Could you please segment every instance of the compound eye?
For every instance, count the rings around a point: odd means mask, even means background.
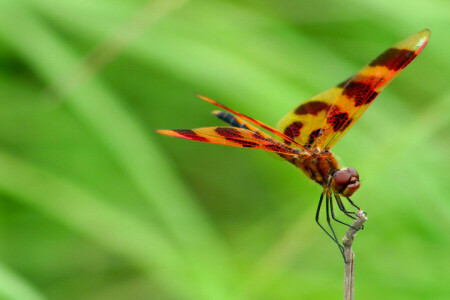
[[[352,176],[358,178],[359,178],[359,175],[357,171],[353,168],[349,167],[347,170],[351,175]]]
[[[335,175],[334,176],[334,180],[336,185],[345,185],[349,183],[352,175],[349,172],[345,171],[337,171]]]

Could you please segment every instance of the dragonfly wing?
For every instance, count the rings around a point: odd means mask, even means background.
[[[309,153],[311,153],[311,151],[300,144],[299,144],[292,139],[281,132],[272,127],[252,118],[227,107],[224,105],[218,102],[207,97],[200,95],[196,95],[201,99],[217,106],[224,109],[232,114],[233,114],[243,120],[260,127],[272,133],[272,134],[276,135],[293,144],[297,147]]]
[[[430,35],[430,31],[426,29],[415,34],[396,44],[384,52],[376,58],[352,77],[340,85],[343,87],[341,92],[329,110],[326,118],[323,123],[323,128],[321,136],[317,138],[313,146],[325,150],[332,148],[348,131],[362,115],[382,90],[418,55],[425,46]]]
[[[423,30],[396,44],[384,52],[352,77],[333,88],[315,96],[294,109],[279,121],[277,128],[287,136],[309,149],[318,148],[322,150],[329,149],[335,145],[363,114],[376,97],[420,52],[426,44],[430,34],[430,30]],[[286,145],[290,142],[285,140]]]
[[[342,87],[337,86],[313,97],[292,110],[279,121],[276,127],[287,136],[294,140],[298,143],[309,149],[321,133],[323,124],[333,103],[342,91]],[[285,140],[286,145],[291,143],[287,140]]]
[[[203,142],[225,145],[244,148],[249,148],[285,154],[297,155],[299,153],[299,149],[291,147],[282,143],[274,141],[275,140],[265,138],[257,133],[247,129],[231,127],[203,127],[205,128],[189,129],[157,130],[158,133],[170,136]]]

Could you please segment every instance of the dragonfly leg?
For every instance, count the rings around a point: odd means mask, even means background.
[[[315,218],[317,223],[322,230],[337,244],[340,250],[341,254],[343,254],[343,247],[338,241],[333,231],[333,235],[330,234],[320,223],[319,219],[321,206],[322,204],[325,192],[322,192],[317,209],[316,214],[316,218]],[[327,194],[326,204],[327,214],[328,218],[329,220],[328,206],[328,196]],[[328,220],[327,220],[329,224],[331,222]],[[332,227],[330,228],[333,230]]]
[[[351,205],[357,209],[360,210],[360,209],[351,199],[347,197],[348,198],[346,198]]]
[[[341,199],[338,195],[334,194],[334,196],[340,210],[347,216],[353,219],[355,219],[355,217],[351,216],[351,214],[356,215],[356,213],[355,212],[347,211]]]
[[[350,215],[355,215],[356,217],[356,213],[352,211],[348,211],[345,207],[343,202],[342,204],[341,196],[340,198],[339,195],[334,194],[334,199],[336,199],[336,203],[338,204],[339,210],[343,212],[346,216],[353,219],[353,220],[356,218]]]
[[[331,230],[333,236],[333,240],[335,240],[339,247],[339,249],[343,258],[345,263],[346,261],[344,254],[343,247],[340,243],[337,242],[337,237],[333,228],[331,224],[330,213],[330,209],[331,195],[332,194],[328,193],[326,195],[326,213],[327,221],[328,225]]]
[[[336,200],[339,206],[341,211],[343,212],[349,217],[353,219],[355,219],[355,217],[349,215],[351,214],[358,215],[354,212],[350,212],[345,209],[344,205],[341,200],[339,196],[337,195],[335,195]],[[353,206],[359,210],[360,210],[358,206],[356,206],[348,197],[347,199],[351,204]],[[364,229],[364,225],[362,225],[361,228],[362,231]]]
[[[346,223],[341,221],[335,217],[334,209],[333,204],[333,200],[331,196],[330,197],[330,208],[332,219],[339,223],[340,223],[349,227],[350,227],[352,226]],[[354,217],[349,216],[352,218]],[[339,207],[339,204],[338,205]]]

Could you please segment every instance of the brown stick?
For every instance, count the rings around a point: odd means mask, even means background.
[[[355,256],[352,250],[352,246],[355,236],[362,226],[367,220],[366,214],[360,209],[357,213],[357,217],[351,226],[347,231],[343,239],[344,251],[344,256],[346,261],[345,265],[344,274],[344,300],[354,300],[354,258]]]

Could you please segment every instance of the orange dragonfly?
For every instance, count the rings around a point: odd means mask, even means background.
[[[316,222],[339,247],[342,254],[343,248],[337,238],[331,223],[331,218],[336,221],[345,225],[350,226],[336,218],[333,207],[334,200],[341,211],[350,218],[354,218],[355,212],[347,211],[341,199],[343,196],[355,209],[360,209],[350,198],[360,187],[359,174],[355,169],[348,167],[340,167],[335,156],[329,151],[348,131],[362,115],[382,90],[420,53],[427,43],[430,33],[429,29],[425,29],[399,42],[388,49],[350,78],[332,88],[313,97],[295,108],[280,120],[277,126],[278,130],[243,114],[237,112],[213,100],[203,96],[198,97],[227,111],[214,111],[215,116],[231,126],[190,129],[156,130],[165,135],[197,141],[274,152],[303,171],[310,178],[322,186],[323,190],[320,197],[316,213]],[[326,207],[326,215],[329,231],[318,221],[323,201]],[[282,139],[277,139],[258,128],[265,130]]]

